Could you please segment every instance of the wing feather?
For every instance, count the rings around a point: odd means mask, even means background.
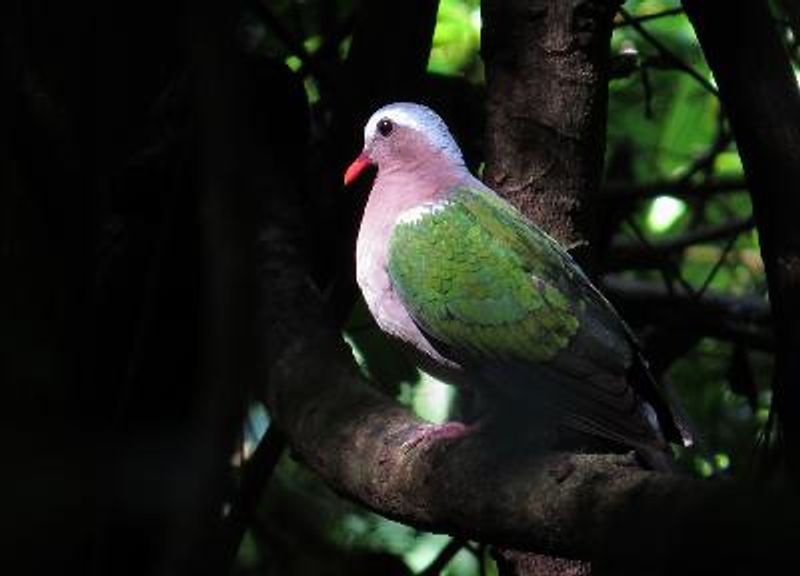
[[[564,422],[574,428],[630,445],[660,445],[664,443],[642,410],[640,396],[625,377],[637,356],[630,333],[606,299],[596,290],[566,251],[555,241],[488,189],[466,187],[455,190],[448,199],[428,212],[397,224],[390,240],[388,272],[394,288],[423,332],[457,362],[476,370],[495,387],[539,387],[533,392],[542,393],[543,381],[565,415]]]

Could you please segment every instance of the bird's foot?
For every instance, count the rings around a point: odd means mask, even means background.
[[[452,441],[463,437],[472,432],[477,428],[477,424],[468,425],[461,422],[453,421],[440,424],[428,424],[417,427],[417,429],[403,445],[404,450],[413,450],[423,443],[431,444],[442,441]]]

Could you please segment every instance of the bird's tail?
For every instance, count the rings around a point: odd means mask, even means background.
[[[665,390],[658,384],[649,367],[647,361],[639,349],[635,346],[635,356],[628,373],[631,382],[635,382],[637,391],[641,396],[653,409],[666,440],[676,443],[684,447],[688,447],[694,444],[695,436],[686,416],[677,401]]]

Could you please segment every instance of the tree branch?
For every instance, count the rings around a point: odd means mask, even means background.
[[[613,242],[604,266],[606,271],[616,271],[635,268],[660,268],[664,266],[667,260],[678,255],[684,250],[694,245],[732,238],[754,227],[754,219],[749,218],[737,219],[715,225],[710,225],[696,228],[678,236],[657,241],[644,245],[640,242],[626,241]]]
[[[454,538],[443,548],[437,556],[418,576],[439,576],[447,565],[466,544],[466,542],[460,539]]]
[[[702,198],[723,193],[742,191],[747,190],[748,184],[744,179],[718,179],[694,185],[688,182],[672,181],[635,184],[616,182],[608,182],[601,190],[600,196],[605,200],[616,201],[624,201],[632,199],[640,199],[653,198],[663,195],[669,195],[681,198]]]
[[[281,431],[274,426],[270,426],[250,459],[243,463],[242,478],[228,515],[226,516],[220,543],[219,558],[219,566],[222,571],[228,569],[233,565],[244,535],[254,518],[257,506],[264,490],[276,467],[285,447],[285,440]]]
[[[771,331],[771,317],[769,304],[765,299],[754,297],[734,296],[706,291],[700,299],[677,287],[669,290],[659,283],[629,280],[610,276],[604,279],[603,290],[632,323],[648,323],[688,332],[694,331],[704,335],[738,343],[763,351],[774,351],[775,341]]]

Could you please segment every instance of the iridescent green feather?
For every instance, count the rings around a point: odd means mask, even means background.
[[[573,302],[574,294],[565,294],[562,287],[569,286],[573,275],[581,273],[578,269],[564,260],[570,258],[547,236],[526,222],[519,213],[488,191],[461,187],[442,205],[412,220],[401,222],[396,226],[390,241],[388,271],[394,286],[415,320],[431,335],[452,348],[491,358],[513,358],[537,362],[548,361],[568,345],[579,329],[578,312],[581,302]]]

